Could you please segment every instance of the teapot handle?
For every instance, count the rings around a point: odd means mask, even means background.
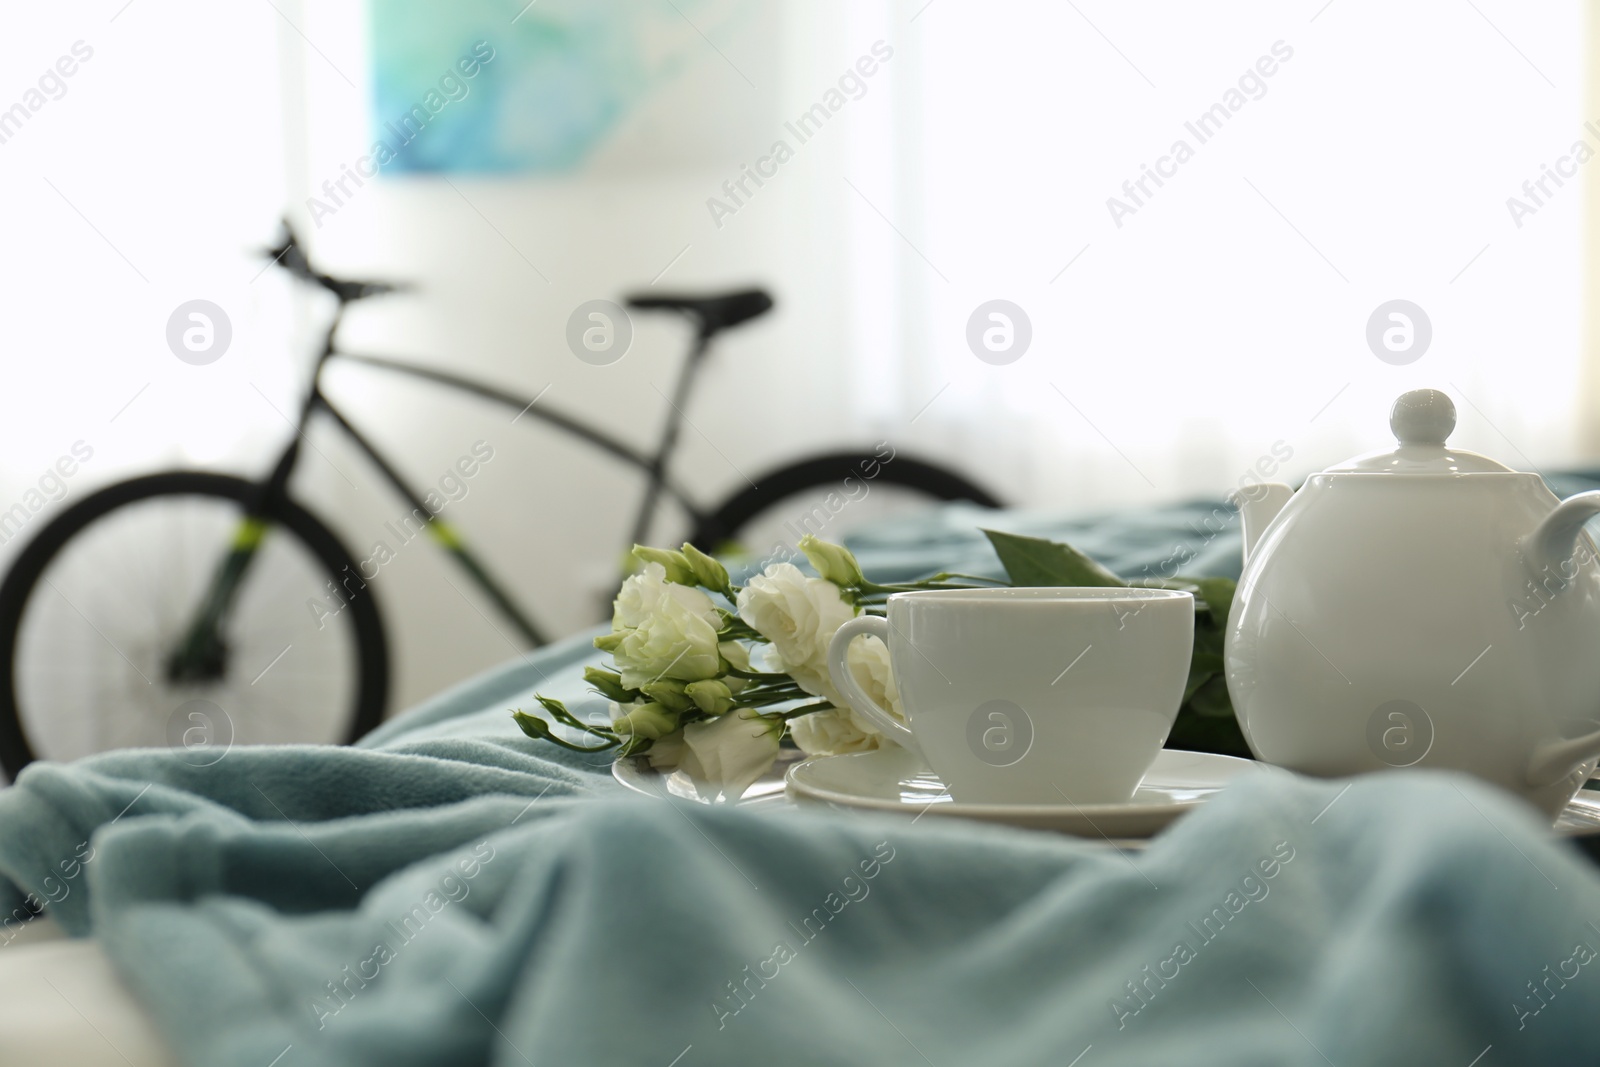
[[[1585,523],[1600,514],[1600,489],[1577,494],[1563,501],[1547,515],[1525,542],[1529,563],[1536,572],[1556,568],[1558,573],[1572,561],[1580,548]],[[1572,575],[1562,574],[1564,578]]]
[[[1600,491],[1590,491],[1575,495],[1561,502],[1524,541],[1528,566],[1533,570],[1536,581],[1552,571],[1563,580],[1576,574],[1577,556],[1585,544],[1583,535],[1585,523],[1600,514]],[[1526,770],[1529,784],[1539,787],[1554,784],[1586,761],[1600,757],[1600,730],[1580,737],[1548,744],[1535,751]]]

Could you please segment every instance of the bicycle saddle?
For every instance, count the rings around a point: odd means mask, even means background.
[[[319,285],[334,294],[341,303],[348,303],[367,297],[402,291],[405,286],[385,282],[344,280],[319,272],[311,265],[287,220],[283,220],[282,235],[277,246],[263,250],[263,254],[297,278]]]
[[[764,314],[774,306],[773,298],[763,289],[747,289],[712,295],[693,296],[682,294],[638,294],[627,297],[627,303],[630,308],[641,310],[672,310],[682,312],[698,319],[701,334],[707,336],[724,329],[733,327]]]

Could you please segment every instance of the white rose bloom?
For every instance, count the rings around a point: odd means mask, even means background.
[[[783,722],[761,718],[754,709],[740,708],[718,718],[689,724],[683,728],[684,750],[677,765],[696,779],[720,785],[729,799],[737,799],[758,779],[770,769],[778,753]]]
[[[677,769],[687,755],[687,749],[684,739],[683,731],[680,730],[655,740],[644,754],[653,769],[661,771],[671,771]]]
[[[612,626],[613,632],[635,628],[643,622],[664,591],[665,582],[665,569],[660,563],[647,563],[642,570],[627,577],[614,600]]]
[[[827,648],[836,629],[855,616],[855,609],[843,600],[837,586],[825,580],[807,577],[790,563],[775,563],[753,579],[739,593],[737,605],[739,617],[769,641],[778,661],[777,669],[789,674],[805,691],[843,705],[829,678],[826,660]]]
[[[840,709],[813,713],[790,721],[791,732],[797,745],[809,755],[835,754],[869,751],[879,748],[885,740],[874,725],[852,709]],[[905,718],[890,665],[887,647],[878,637],[868,635],[853,642],[847,659],[854,678],[876,702],[900,719]]]
[[[720,672],[717,633],[719,620],[713,601],[702,590],[665,581],[665,569],[660,563],[648,563],[642,572],[628,577],[614,603],[613,631],[625,635],[611,654],[626,687],[635,688],[663,678],[689,682],[717,676]]]
[[[613,631],[632,629],[642,624],[654,611],[662,596],[669,596],[691,610],[702,615],[714,626],[718,621],[715,606],[707,594],[696,588],[666,581],[664,565],[652,561],[625,580],[614,602]]]
[[[853,678],[879,706],[888,710],[897,718],[904,720],[904,713],[890,663],[888,648],[878,636],[868,635],[852,642],[847,659]],[[866,728],[876,732],[866,721],[857,716]]]
[[[854,715],[846,709],[836,709],[816,712],[790,720],[791,735],[799,748],[809,756],[862,752],[878,749],[880,741],[879,736],[862,729]]]

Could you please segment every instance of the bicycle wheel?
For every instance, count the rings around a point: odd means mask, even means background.
[[[33,758],[69,759],[116,747],[181,746],[186,761],[199,765],[216,762],[234,744],[352,741],[379,723],[387,696],[387,645],[372,593],[360,583],[358,565],[328,528],[300,505],[283,498],[265,510],[267,523],[228,613],[214,678],[176,682],[168,675],[168,659],[193,622],[260,486],[234,476],[178,471],[143,477],[104,488],[61,513],[24,548],[0,585],[0,763],[12,778]],[[355,595],[345,598],[335,591],[341,584]]]
[[[791,515],[785,526],[789,535],[808,530],[827,536],[823,529],[850,510],[852,517],[864,517],[858,503],[884,487],[919,501],[968,501],[990,509],[1003,506],[992,494],[960,474],[916,458],[891,453],[889,460],[876,453],[837,452],[805,459],[764,474],[701,520],[690,541],[706,552],[742,539],[759,521],[776,513]],[[815,502],[804,499],[808,496],[821,496]]]

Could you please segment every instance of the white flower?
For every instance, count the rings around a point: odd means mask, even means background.
[[[660,563],[648,563],[642,571],[627,578],[614,603],[613,632],[621,637],[610,650],[624,686],[632,689],[665,678],[688,682],[717,676],[722,668],[718,654],[717,629],[720,621],[711,598],[699,589],[665,581],[665,569]]]
[[[738,641],[723,641],[718,645],[719,653],[731,669],[747,673],[751,672],[750,648]],[[749,679],[736,677],[730,673],[720,679],[733,694],[738,694],[752,683]]]
[[[688,753],[682,729],[654,740],[644,754],[653,769],[666,772],[677,769]]]
[[[649,562],[642,569],[625,580],[614,602],[613,630],[637,628],[651,615],[663,595],[669,596],[691,610],[704,616],[709,623],[715,624],[717,620],[715,605],[707,594],[693,587],[667,581],[665,568],[661,563]]]
[[[879,706],[891,712],[895,717],[904,720],[904,714],[891,666],[888,648],[878,636],[868,635],[852,641],[847,660],[850,670],[855,680]]]
[[[809,755],[836,754],[876,750],[885,741],[875,726],[853,709],[840,708],[810,714],[790,721],[791,733],[797,745]],[[889,710],[896,718],[904,720],[904,713],[890,665],[887,647],[879,638],[870,635],[852,642],[848,660],[853,677],[879,706]]]
[[[689,724],[682,730],[685,750],[678,759],[678,766],[696,779],[721,786],[728,798],[737,799],[758,779],[770,769],[778,753],[783,724],[780,720],[764,718],[753,709],[740,708],[716,719]]]
[[[836,704],[844,704],[832,685],[827,670],[827,649],[835,631],[856,614],[854,608],[843,600],[837,586],[822,579],[807,577],[791,563],[775,563],[753,579],[738,593],[738,616],[770,642],[781,672],[789,674],[802,689]]]
[[[791,735],[799,748],[809,756],[862,752],[878,749],[880,742],[880,736],[862,728],[864,724],[846,708],[815,712],[790,720]]]

